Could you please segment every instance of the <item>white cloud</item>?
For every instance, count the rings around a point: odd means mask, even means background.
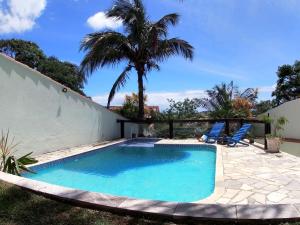
[[[270,93],[274,91],[276,87],[275,83],[274,85],[270,86],[263,86],[258,88],[259,93]]]
[[[157,105],[162,109],[166,109],[169,105],[167,99],[173,99],[176,101],[181,101],[185,99],[186,98],[201,98],[206,96],[205,90],[185,90],[187,91],[169,92],[146,92],[147,97],[148,95],[148,100],[147,104],[149,105],[153,105],[157,106]],[[131,95],[131,93],[127,92],[120,92],[115,95],[114,99],[111,104],[112,105],[121,105],[124,101],[125,95]],[[102,94],[104,95],[100,95],[92,97],[93,100],[98,103],[106,106],[108,97],[108,94]]]
[[[122,26],[122,22],[123,21],[112,18],[110,18],[106,17],[105,12],[99,12],[95,14],[87,19],[87,23],[92,29],[97,30],[106,29],[104,28],[112,29],[116,29]]]
[[[35,20],[41,15],[46,6],[46,0],[2,0],[0,3],[0,34],[19,33],[32,29],[35,24]]]

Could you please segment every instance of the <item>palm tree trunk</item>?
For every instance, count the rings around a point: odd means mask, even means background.
[[[143,78],[144,72],[142,71],[138,71],[138,94],[139,104],[138,119],[144,119],[144,93]]]

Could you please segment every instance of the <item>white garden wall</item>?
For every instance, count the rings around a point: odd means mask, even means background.
[[[18,155],[33,151],[35,155],[66,148],[90,144],[106,140],[110,140],[120,138],[120,125],[115,121],[123,117],[111,112],[102,106],[74,92],[70,89],[65,93],[61,90],[65,87],[34,70],[5,56],[0,54],[0,130],[6,131],[9,129],[11,135],[15,137],[15,141],[20,143],[17,148],[18,150]],[[125,136],[130,137],[132,132],[136,132],[136,126],[126,124]]]
[[[295,99],[297,100],[290,101],[283,104],[266,112],[267,115],[268,113],[270,117],[276,120],[278,118],[282,116],[283,116],[288,119],[289,122],[286,125],[283,132],[282,133],[283,137],[293,139],[299,139],[300,141],[300,99]]]

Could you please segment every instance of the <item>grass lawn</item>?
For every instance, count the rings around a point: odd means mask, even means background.
[[[166,222],[151,220],[144,218],[140,218],[128,216],[123,216],[101,211],[87,209],[73,206],[64,203],[51,200],[23,190],[17,187],[1,182],[0,183],[0,225],[76,225],[132,225],[136,224],[147,225],[161,224],[170,225],[176,223],[170,222]],[[300,223],[280,223],[283,225],[300,225]],[[213,222],[202,222],[194,224],[216,224]],[[253,224],[257,224],[257,222]]]

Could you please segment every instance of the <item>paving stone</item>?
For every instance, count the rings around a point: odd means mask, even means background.
[[[236,180],[227,180],[226,179],[225,184],[227,188],[236,189],[240,188],[242,185],[242,183]]]
[[[282,199],[280,202],[280,204],[294,204],[299,203],[299,200],[294,198],[290,198],[289,197]]]
[[[286,197],[287,197],[287,195],[276,192],[274,192],[270,194],[267,196],[267,199],[273,202],[277,203],[279,202]]]
[[[282,188],[283,189],[280,189],[276,191],[277,193],[286,194],[290,193],[290,191],[284,189],[284,185]]]
[[[237,218],[240,219],[277,219],[298,218],[300,217],[300,213],[298,212],[294,206],[290,205],[238,205],[237,208]]]
[[[298,211],[300,214],[300,203],[298,204],[299,203],[295,204],[294,205],[294,206]]]
[[[175,211],[176,207],[178,204],[179,203],[167,202],[157,201],[143,200],[133,199],[130,199],[126,200],[119,205],[119,208],[123,208],[128,210],[137,211],[142,211],[148,213],[155,213],[167,215],[172,215]]]
[[[243,200],[238,202],[232,202],[235,203],[237,205],[245,205],[249,204],[248,198],[247,198]]]
[[[288,192],[288,195],[292,198],[294,198],[299,199],[300,197],[300,191],[292,191]]]
[[[188,217],[207,218],[211,218],[220,219],[225,218],[236,219],[236,207],[231,205],[217,205],[213,204],[209,205],[194,204],[190,203],[179,203],[175,211],[174,216],[175,217]]]
[[[252,195],[251,194],[251,198],[255,200],[257,203],[261,204],[265,204],[266,202],[266,196],[262,194],[256,193]]]
[[[240,202],[246,199],[251,195],[253,194],[253,192],[247,191],[240,191],[232,200],[231,202],[235,203]]]
[[[241,188],[239,189],[249,191],[253,189],[254,188],[246,184],[243,184]]]
[[[228,198],[232,199],[239,191],[240,190],[230,189],[226,189],[225,193],[222,195],[222,198]]]
[[[300,181],[292,180],[294,181],[292,181],[288,184],[287,184],[285,188],[288,190],[295,191],[295,190],[300,191]]]
[[[276,191],[280,188],[278,186],[272,185],[267,185],[269,186],[265,186],[263,189],[267,191],[274,192],[272,191]]]
[[[230,198],[226,198],[222,197],[223,198],[219,198],[216,202],[216,203],[221,204],[227,204],[232,200]]]
[[[253,185],[254,188],[258,189],[262,188],[266,186],[269,186],[264,182],[260,182],[262,181],[258,182],[254,184]]]

